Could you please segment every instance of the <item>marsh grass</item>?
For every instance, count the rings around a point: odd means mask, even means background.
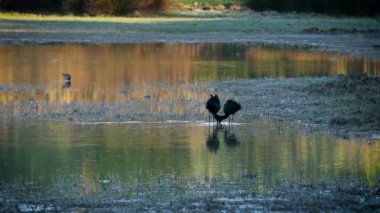
[[[6,12],[0,12],[0,19],[13,20],[36,21],[41,21],[42,23],[46,23],[50,21],[60,21],[65,22],[70,21],[89,22],[122,23],[134,23],[138,24],[161,23],[182,22],[197,21],[197,18],[179,17],[181,16],[174,17],[170,15],[155,16],[151,16],[147,15],[146,17],[121,17],[104,15],[94,16],[80,16],[67,14],[65,15],[39,14],[27,13],[20,13],[14,12],[10,13]],[[206,18],[201,20],[207,20]]]

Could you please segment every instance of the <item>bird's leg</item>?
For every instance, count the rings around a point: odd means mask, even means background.
[[[208,124],[209,128],[209,134],[210,132],[210,124],[211,126],[210,121],[211,123],[210,116],[210,112],[209,114],[209,118],[208,122],[209,120]]]
[[[211,128],[210,119],[209,121],[209,125],[208,123],[209,129],[209,137],[211,133]]]

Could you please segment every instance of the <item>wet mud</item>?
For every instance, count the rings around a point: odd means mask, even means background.
[[[341,137],[362,137],[366,138],[379,137],[380,123],[380,111],[376,109],[380,99],[380,78],[363,74],[353,74],[345,76],[313,78],[265,79],[257,79],[242,81],[235,81],[215,83],[209,86],[222,94],[227,94],[231,96],[235,96],[241,101],[244,108],[240,114],[240,118],[247,121],[254,119],[269,119],[286,122],[307,132],[328,132],[333,135]]]
[[[333,127],[337,129],[342,128],[350,128],[359,131],[376,131],[380,130],[380,111],[377,109],[380,102],[380,77],[375,77],[364,74],[352,74],[345,76],[340,76],[324,85],[317,85],[315,84],[310,87],[310,93],[321,95],[330,99],[338,105],[340,103],[341,109],[332,115],[329,121],[329,126]]]
[[[301,29],[301,33],[316,34],[348,34],[367,33],[380,33],[380,29],[376,29],[372,28],[368,29],[358,29],[354,28],[350,29],[334,28],[326,29],[321,29],[317,27],[313,27],[302,30]]]
[[[273,188],[263,191],[260,187],[262,183],[255,174],[246,174],[236,179],[209,178],[205,177],[193,178],[185,178],[161,176],[149,184],[140,183],[136,185],[122,182],[116,178],[110,179],[99,179],[94,186],[88,186],[80,181],[70,180],[57,180],[51,189],[43,193],[33,190],[33,183],[27,184],[14,183],[13,185],[7,185],[1,184],[0,195],[0,212],[33,212],[37,211],[48,212],[54,211],[65,212],[105,212],[146,211],[190,212],[209,211],[213,212],[224,211],[287,211],[335,211],[342,212],[361,211],[370,212],[377,211],[380,207],[380,189],[368,187],[359,181],[346,183],[335,181],[320,181],[312,183],[304,183],[298,180],[291,180],[283,181],[279,184],[274,184]],[[266,177],[272,180],[273,177]]]
[[[178,91],[191,89],[195,93],[204,94],[204,100],[200,98],[195,100],[173,100],[169,102],[158,101],[152,98],[143,98],[139,101],[123,103],[59,103],[51,102],[40,102],[32,100],[24,100],[7,103],[0,103],[1,126],[11,122],[24,122],[33,120],[75,122],[73,123],[90,122],[158,121],[169,120],[185,120],[190,121],[207,120],[208,116],[205,106],[209,93],[215,93],[220,94],[222,103],[231,98],[242,104],[243,109],[234,116],[236,122],[251,122],[257,119],[266,119],[284,122],[308,132],[323,132],[342,137],[378,138],[380,134],[380,112],[377,107],[380,102],[380,82],[379,77],[362,74],[351,74],[353,75],[330,77],[314,77],[238,80],[214,82],[178,87]],[[0,87],[0,92],[15,93],[15,94],[32,89],[44,91],[42,86],[18,85],[6,85]],[[181,104],[181,111],[176,110],[172,106]],[[152,111],[152,107],[162,109],[160,112]]]

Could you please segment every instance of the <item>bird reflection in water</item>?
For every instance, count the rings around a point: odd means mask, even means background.
[[[235,147],[239,145],[240,143],[239,139],[238,138],[235,133],[233,133],[232,129],[228,128],[224,128],[223,126],[219,125],[215,128],[214,127],[211,133],[209,130],[209,137],[207,138],[206,145],[210,152],[212,152],[216,153],[218,150],[220,146],[220,141],[219,136],[220,134],[223,135],[223,140],[225,144],[229,147]]]
[[[232,147],[238,146],[240,143],[239,139],[238,138],[233,132],[229,130],[225,130],[224,133],[224,141],[227,146]]]
[[[216,127],[215,130],[214,128],[212,132],[211,135],[209,130],[209,137],[207,139],[206,144],[209,150],[209,151],[214,152],[216,153],[219,148],[219,144],[220,144],[218,136],[218,130],[222,127]]]

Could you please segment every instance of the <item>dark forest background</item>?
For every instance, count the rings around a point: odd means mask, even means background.
[[[138,10],[147,11],[153,12],[164,11],[169,7],[169,3],[173,0],[0,0],[0,10],[4,11],[25,12],[52,13],[70,13],[80,15],[84,14],[95,15],[127,15],[133,12]]]
[[[95,15],[127,15],[137,11],[162,12],[167,11],[170,6],[176,3],[176,0],[0,0],[0,10],[4,11],[44,13],[61,13],[66,14],[68,13],[80,15],[84,14]],[[272,10],[282,12],[310,12],[333,15],[373,16],[380,15],[380,0],[246,0],[244,4],[251,9],[259,11]],[[201,2],[208,2],[206,1],[198,1]]]
[[[246,5],[257,10],[261,11],[268,10],[273,10],[281,12],[289,11],[306,12],[312,12],[324,14],[337,15],[344,15],[367,16],[371,16],[380,15],[380,0],[248,0]]]

